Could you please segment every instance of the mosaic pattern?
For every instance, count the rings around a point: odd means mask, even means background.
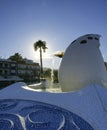
[[[28,100],[19,100],[7,99],[3,99],[5,100],[0,100],[0,130],[94,130],[94,129],[88,122],[84,120],[79,116],[69,111],[59,107],[52,105],[40,102]]]

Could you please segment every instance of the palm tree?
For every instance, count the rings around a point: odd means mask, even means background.
[[[35,42],[34,45],[34,49],[36,52],[39,48],[40,54],[40,58],[41,72],[41,76],[43,73],[43,69],[42,56],[42,49],[44,53],[46,49],[48,49],[46,46],[46,42],[41,40],[39,40]]]

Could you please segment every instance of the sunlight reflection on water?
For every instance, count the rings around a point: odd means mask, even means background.
[[[30,89],[41,92],[41,91],[46,91],[46,92],[54,92],[54,93],[57,93],[57,92],[63,92],[61,91],[61,88],[59,83],[53,83],[53,84],[52,83],[48,81],[49,82],[45,81],[45,82],[42,82],[38,84],[31,84],[31,85],[28,85],[28,87]],[[52,85],[52,86],[51,86]]]

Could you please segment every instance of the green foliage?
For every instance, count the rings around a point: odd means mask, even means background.
[[[34,50],[37,51],[39,49],[43,49],[44,53],[46,51],[44,50],[48,49],[46,46],[46,42],[44,41],[38,40],[38,41],[34,43]]]
[[[58,79],[58,70],[54,70],[53,74],[54,72],[54,83],[58,83],[59,82]]]
[[[45,78],[50,78],[52,81],[52,70],[49,68],[47,68],[44,72],[43,74]],[[58,79],[58,70],[53,70],[53,81],[54,83],[58,83],[59,82]]]
[[[13,61],[15,61],[19,63],[25,63],[25,62],[22,56],[20,55],[22,54],[16,53],[15,54],[9,57],[8,59],[9,59]]]
[[[51,70],[52,69],[48,68],[43,72],[45,73],[43,73],[45,78],[50,78],[51,80]]]

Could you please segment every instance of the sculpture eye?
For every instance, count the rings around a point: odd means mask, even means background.
[[[83,40],[79,43],[82,44],[86,44],[88,42],[85,40]]]
[[[95,40],[99,40],[99,38],[95,37]]]
[[[92,37],[88,37],[88,39],[92,40],[94,38]]]

